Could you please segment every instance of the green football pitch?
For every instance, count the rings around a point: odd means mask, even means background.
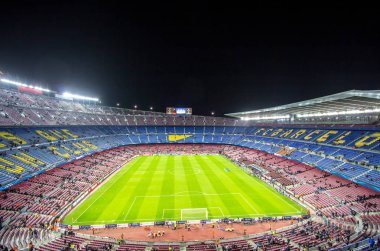
[[[63,224],[78,225],[113,224],[132,222],[147,222],[168,220],[217,219],[228,217],[238,218],[248,217],[281,216],[300,215],[306,213],[306,209],[278,192],[258,178],[249,175],[231,161],[223,156],[219,155],[162,155],[158,156],[143,156],[137,157],[127,164],[117,173],[64,218]]]

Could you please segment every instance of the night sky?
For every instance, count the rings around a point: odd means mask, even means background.
[[[131,108],[135,104],[146,111],[151,105],[158,111],[163,111],[166,106],[192,107],[195,114],[209,115],[211,110],[219,114],[264,108],[331,94],[352,89],[380,89],[380,10],[373,8],[366,9],[329,5],[330,9],[307,8],[295,9],[289,6],[280,6],[276,8],[265,8],[261,6],[220,6],[203,1],[198,5],[178,1],[182,5],[144,2],[139,6],[110,1],[106,2],[91,1],[78,3],[74,2],[34,1],[24,2],[9,1],[1,4],[0,21],[0,71],[38,82],[49,88],[60,92],[68,91],[78,94],[99,97],[103,104],[115,106],[118,101],[124,107]]]

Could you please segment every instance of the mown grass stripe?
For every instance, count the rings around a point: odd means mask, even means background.
[[[150,160],[144,156],[141,156],[139,162],[134,165],[129,175],[126,175],[115,184],[109,192],[108,196],[111,200],[107,207],[104,211],[99,214],[98,220],[102,220],[106,219],[111,215],[118,215],[113,219],[122,219],[128,209],[128,199],[134,196],[131,192],[131,188],[142,181],[141,173],[144,173],[150,162]],[[141,174],[136,175],[137,171]]]
[[[164,177],[162,181],[162,185],[161,189],[160,194],[165,195],[174,194],[175,192],[175,184],[174,179],[175,175],[174,160],[174,156],[161,156],[161,157],[164,161],[164,171]],[[160,198],[157,206],[156,215],[156,219],[161,219],[163,216],[163,210],[166,208],[175,208],[175,196],[171,196],[173,197],[164,197]],[[168,216],[172,217],[175,215],[170,215]],[[166,212],[169,213],[175,213],[173,212]]]
[[[247,179],[248,174],[247,174],[228,159],[224,159],[218,158],[211,158],[210,160],[219,165],[223,163],[227,164],[229,168],[236,171],[228,173],[232,178],[231,180],[236,184],[240,184],[239,188],[243,192],[242,188],[247,189],[260,191],[249,197],[245,198],[250,201],[260,213],[264,213],[268,212],[269,207],[272,211],[283,210],[286,212],[292,212],[296,210],[300,210],[302,208],[298,207],[294,208],[296,204],[288,198],[280,194],[274,189],[270,186],[261,180],[255,177],[248,177],[251,179]],[[279,203],[279,200],[283,200],[283,203]],[[252,179],[256,181],[257,182],[252,182]],[[224,175],[227,175],[225,172]]]
[[[114,177],[102,186],[96,191],[83,203],[72,212],[68,218],[74,221],[85,221],[93,218],[94,215],[97,215],[98,218],[102,212],[106,212],[108,205],[112,204],[112,197],[107,196],[120,181],[130,177],[127,173],[134,173],[134,169],[138,168],[139,164],[144,160],[138,157],[133,160],[133,161],[129,163],[128,168],[124,168],[117,173]]]
[[[173,176],[173,182],[175,183],[175,187],[176,189],[174,195],[176,199],[175,200],[175,206],[172,211],[173,212],[167,212],[168,215],[172,215],[178,217],[179,219],[180,215],[180,209],[183,208],[190,208],[192,207],[191,203],[192,203],[187,196],[187,194],[189,190],[187,181],[185,179],[185,172],[183,166],[182,156],[173,156],[174,161],[174,165],[173,168],[175,171],[175,176]]]
[[[247,212],[245,208],[242,206],[237,198],[233,196],[225,196],[221,194],[228,194],[233,193],[233,190],[230,190],[230,188],[233,189],[235,188],[233,187],[228,188],[225,184],[225,181],[220,179],[218,173],[217,175],[215,171],[221,171],[222,168],[212,164],[212,162],[207,163],[205,160],[206,160],[213,156],[199,156],[199,157],[195,159],[199,162],[200,166],[208,166],[207,171],[207,178],[209,179],[209,183],[213,186],[215,190],[219,191],[220,196],[219,194],[220,199],[223,203],[223,207],[225,212],[225,214],[232,215],[236,213],[231,209],[234,208],[240,208],[243,214],[247,215],[248,214],[253,212]]]
[[[260,180],[248,175],[228,159],[218,155],[199,156],[187,155],[167,156],[143,156],[135,159],[129,163],[93,194],[81,205],[76,208],[63,220],[63,224],[71,224],[79,217],[78,221],[73,223],[83,225],[132,222],[153,221],[162,220],[163,209],[171,209],[166,213],[167,217],[174,217],[178,220],[180,216],[180,210],[184,208],[192,208],[215,207],[214,211],[209,209],[209,216],[213,218],[212,211],[220,219],[220,213],[217,208],[220,208],[226,216],[231,215],[235,217],[252,217],[252,206],[260,213],[268,215],[292,215],[292,205],[298,208],[303,208],[286,197],[281,197],[279,193]],[[225,172],[223,168],[228,168],[231,172]]]
[[[224,207],[224,203],[221,197],[222,196],[214,195],[220,193],[220,192],[217,188],[216,190],[217,184],[212,184],[212,182],[209,178],[210,173],[209,173],[208,169],[211,167],[208,165],[201,165],[198,160],[203,157],[199,156],[195,156],[194,158],[191,158],[191,161],[192,165],[202,170],[200,174],[196,176],[198,180],[201,185],[201,192],[205,194],[206,195],[204,195],[208,202],[209,214],[209,218],[222,218],[225,211],[226,211]],[[212,194],[213,195],[208,195],[208,194]]]
[[[266,198],[265,194],[262,194],[261,189],[256,185],[255,187],[255,182],[251,182],[253,177],[248,177],[248,175],[231,161],[220,156],[213,156],[205,160],[206,163],[211,162],[216,166],[220,166],[221,168],[219,175],[223,179],[230,179],[232,184],[236,187],[235,191],[241,193],[242,195],[252,206],[254,208],[253,213],[263,213],[262,205],[266,203]],[[245,197],[247,190],[254,192]],[[226,172],[223,168],[229,168],[231,172]],[[252,211],[252,208],[249,208],[249,211]]]
[[[189,191],[202,191],[201,185],[199,182],[199,175],[198,170],[196,171],[194,170],[194,166],[190,161],[188,156],[182,156],[182,159],[185,167],[187,171],[186,172],[186,179],[189,189]],[[189,194],[190,199],[192,202],[192,208],[207,208],[208,204],[207,200],[204,195],[193,196]]]
[[[136,199],[136,196],[142,196],[146,195],[149,190],[149,188],[155,175],[154,175],[159,166],[157,163],[160,157],[158,156],[153,156],[153,158],[150,163],[146,171],[147,173],[142,181],[144,182],[139,182],[139,183],[132,192],[130,193],[135,195],[135,198],[130,198],[130,202],[126,206],[131,209],[128,214],[124,215],[125,219],[138,219],[138,215],[141,209],[143,209],[142,206],[144,200],[140,199]]]
[[[161,190],[163,185],[163,181],[165,177],[164,173],[167,169],[165,168],[167,156],[155,156],[157,157],[155,165],[158,165],[154,173],[144,174],[146,175],[150,175],[153,177],[148,188],[147,186],[147,193],[137,196],[137,198],[141,203],[141,209],[136,217],[138,219],[156,219],[156,211],[159,211],[158,204],[159,198],[153,198],[147,197],[152,191],[156,191],[158,194]]]

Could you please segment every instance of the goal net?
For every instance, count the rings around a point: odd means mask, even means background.
[[[207,208],[187,208],[185,209],[181,209],[181,220],[204,220],[208,219],[208,212]]]

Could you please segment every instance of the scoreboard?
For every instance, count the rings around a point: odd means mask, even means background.
[[[166,114],[171,115],[192,115],[192,108],[181,108],[171,107],[167,107],[166,110]]]

